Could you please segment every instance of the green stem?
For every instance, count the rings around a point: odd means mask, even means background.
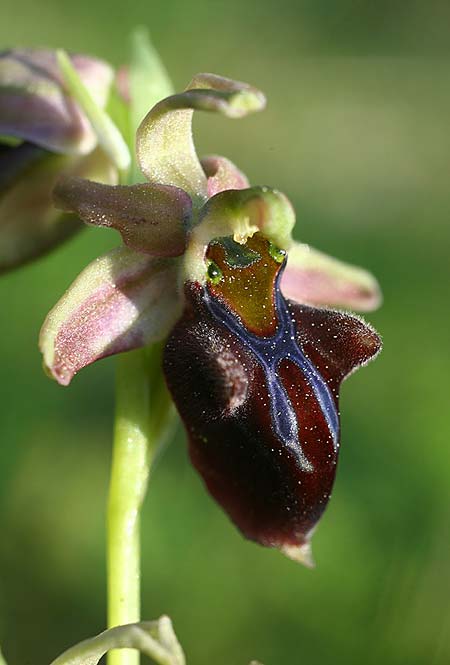
[[[138,622],[140,618],[140,511],[146,492],[151,466],[169,431],[169,423],[173,422],[168,393],[162,378],[161,367],[161,346],[155,345],[150,349],[137,350],[118,357],[116,388],[116,415],[114,433],[113,455],[108,506],[107,566],[108,570],[108,627]],[[137,665],[139,661],[138,651],[124,649],[111,652],[108,657],[108,665]]]
[[[150,470],[157,451],[169,435],[173,409],[161,372],[161,345],[154,345],[149,349],[142,349],[118,356],[116,387],[116,409],[112,465],[108,503],[107,526],[108,628],[138,622],[140,618],[140,511],[146,492]],[[165,70],[145,31],[140,29],[133,35],[130,74],[130,87],[131,97],[130,120],[133,138],[138,125],[151,106],[164,97],[172,94],[172,86]],[[139,665],[139,652],[132,649],[113,650],[108,656],[108,665]],[[143,178],[133,158],[127,174],[122,174],[122,184],[131,184]],[[130,148],[130,154],[134,155],[134,144]]]
[[[150,402],[147,360],[143,349],[118,356],[116,387],[116,413],[112,464],[107,517],[108,627],[140,621],[140,509],[146,490],[152,454],[152,444],[148,436],[150,416]],[[132,650],[112,651],[108,658],[109,665],[137,665],[139,661],[139,652]]]

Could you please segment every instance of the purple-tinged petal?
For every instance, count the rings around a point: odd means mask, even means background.
[[[25,143],[15,148],[2,148],[0,152],[0,273],[10,270],[45,253],[84,227],[74,215],[63,214],[54,207],[52,199],[52,191],[60,175],[76,175],[89,177],[111,184],[117,182],[117,173],[102,151],[97,149],[87,156],[73,156],[53,154],[29,144]]]
[[[46,50],[16,49],[0,53],[0,134],[18,137],[55,152],[66,153],[86,154],[95,147],[97,140],[89,122],[78,106],[65,92],[58,67],[55,52]],[[73,55],[70,60],[99,106],[105,105],[113,78],[113,72],[110,66],[99,60],[81,55]]]
[[[177,292],[177,261],[144,256],[124,247],[120,247],[97,259],[85,268],[65,294],[48,315],[41,330],[40,345],[46,369],[61,385],[68,385],[75,374],[81,369],[104,357],[137,348],[165,337],[180,313],[181,302]]]
[[[310,543],[311,535],[329,500],[335,476],[340,442],[339,419],[339,386],[348,374],[374,357],[380,349],[380,339],[373,329],[356,317],[344,313],[299,305],[285,300],[278,286],[284,263],[273,257],[269,241],[257,234],[247,242],[246,253],[228,238],[215,240],[208,249],[208,258],[214,268],[206,285],[190,282],[185,286],[186,302],[183,314],[171,333],[164,350],[164,370],[169,389],[188,432],[190,456],[210,492],[246,537],[263,545],[277,548],[293,559],[311,566]]]
[[[60,181],[54,191],[55,205],[60,209],[75,213],[88,224],[113,228],[119,231],[125,245],[139,252],[152,255],[173,257],[183,254],[186,246],[186,235],[192,210],[192,204],[189,196],[181,189],[170,186],[149,183],[126,186],[112,186],[89,181],[78,178],[69,178]]]
[[[248,180],[244,173],[241,172],[236,165],[226,158],[221,156],[211,155],[213,156],[207,156],[201,159],[201,165],[207,178],[207,195],[209,199],[216,194],[225,190],[234,189],[238,190],[248,188],[250,185]]]
[[[287,197],[279,191],[266,187],[257,186],[246,189],[222,191],[207,201],[200,211],[200,221],[191,232],[185,256],[185,273],[188,280],[204,283],[206,279],[206,270],[205,255],[208,244],[215,238],[232,235],[235,241],[244,245],[248,238],[260,230],[275,246],[273,250],[278,251],[279,247],[283,254],[291,244],[291,232],[295,223],[295,213]]]
[[[340,307],[363,311],[370,311],[376,309],[381,303],[382,297],[378,282],[369,272],[361,268],[345,263],[316,250],[305,244],[294,243],[289,251],[287,266],[282,278],[281,289],[286,297],[301,303]]]
[[[240,118],[251,112],[261,110],[265,104],[265,99],[262,93],[247,84],[209,74],[198,74],[185,91],[162,100],[146,116],[138,129],[136,146],[138,162],[143,173],[149,181],[181,187],[190,194],[192,199],[199,205],[207,199],[207,179],[197,156],[192,135],[192,118],[194,110],[217,112],[231,118]]]

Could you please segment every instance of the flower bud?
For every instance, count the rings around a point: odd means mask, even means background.
[[[89,121],[80,107],[66,92],[58,66],[55,52],[44,50],[16,49],[0,53],[0,273],[13,268],[47,251],[83,226],[74,216],[64,222],[61,213],[54,210],[51,195],[52,189],[61,175],[77,175],[112,184],[118,181],[116,170],[97,145],[97,137]],[[104,62],[81,55],[75,55],[70,59],[80,78],[99,107],[106,105],[113,77],[113,69]]]
[[[66,92],[57,63],[56,52],[47,50],[14,49],[0,53],[0,135],[27,141],[51,151],[66,154],[86,154],[92,151],[98,141],[84,113]],[[98,105],[104,107],[107,100],[114,73],[111,67],[102,61],[82,55],[73,55],[71,60],[81,79]]]

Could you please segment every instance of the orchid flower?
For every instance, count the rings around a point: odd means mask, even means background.
[[[146,115],[137,132],[136,149],[138,164],[148,182],[126,186],[114,186],[72,177],[59,181],[54,193],[57,208],[80,216],[86,224],[111,227],[119,232],[124,244],[87,266],[47,317],[39,339],[46,369],[61,385],[68,385],[77,371],[101,358],[165,340],[163,366],[166,382],[188,434],[191,459],[210,492],[245,536],[265,546],[276,547],[294,559],[311,564],[310,538],[327,504],[335,476],[340,441],[338,399],[341,380],[379,353],[380,339],[373,329],[357,316],[324,307],[342,307],[369,311],[380,303],[378,282],[366,271],[343,263],[291,239],[296,216],[286,196],[268,187],[250,186],[245,175],[229,160],[215,155],[198,160],[193,140],[191,123],[194,110],[217,112],[234,119],[264,108],[264,94],[247,84],[208,74],[196,75],[185,91],[162,100]]]
[[[0,53],[0,272],[7,271],[47,251],[80,229],[82,225],[75,215],[63,215],[52,206],[52,190],[60,175],[78,175],[111,184],[118,182],[117,169],[110,158],[99,145],[98,135],[90,120],[67,89],[62,78],[56,52],[47,50],[15,49]],[[103,109],[107,103],[114,76],[113,69],[105,62],[82,55],[73,55],[70,61],[98,108]]]

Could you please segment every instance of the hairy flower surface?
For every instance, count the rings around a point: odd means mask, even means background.
[[[7,271],[47,251],[82,227],[75,215],[61,215],[52,204],[52,190],[60,175],[76,175],[112,184],[117,183],[117,170],[98,145],[96,133],[82,110],[65,88],[54,51],[45,50],[16,49],[0,52],[0,272]],[[112,68],[104,62],[82,55],[72,55],[71,62],[96,104],[101,108],[106,104],[114,75]]]
[[[125,186],[110,186],[75,178],[61,180],[55,191],[55,203],[63,210],[77,213],[86,223],[116,228],[125,244],[89,265],[48,315],[40,336],[46,369],[65,386],[81,368],[101,358],[167,338],[163,362],[166,381],[188,433],[191,458],[209,490],[247,537],[309,564],[310,536],[328,501],[334,479],[340,439],[338,401],[339,384],[349,373],[375,356],[381,343],[373,329],[355,316],[321,306],[341,306],[364,310],[375,308],[381,297],[376,280],[366,271],[342,263],[291,239],[295,218],[291,204],[281,192],[265,187],[250,187],[245,175],[225,157],[214,156],[198,160],[193,141],[191,126],[193,110],[216,111],[234,119],[264,107],[264,95],[249,85],[208,74],[197,75],[185,91],[159,102],[144,119],[137,133],[137,158],[148,183]]]
[[[189,281],[185,287],[186,303],[183,315],[170,334],[165,350],[164,369],[169,387],[188,431],[191,458],[211,493],[247,537],[264,545],[277,547],[293,558],[310,563],[309,542],[312,530],[326,507],[334,480],[339,448],[339,427],[338,396],[340,383],[350,372],[373,357],[381,347],[379,337],[367,324],[349,314],[301,305],[285,299],[279,287],[286,258],[260,234],[256,234],[245,244],[245,250],[228,238],[215,240],[209,246],[207,255],[211,260],[207,285]]]

